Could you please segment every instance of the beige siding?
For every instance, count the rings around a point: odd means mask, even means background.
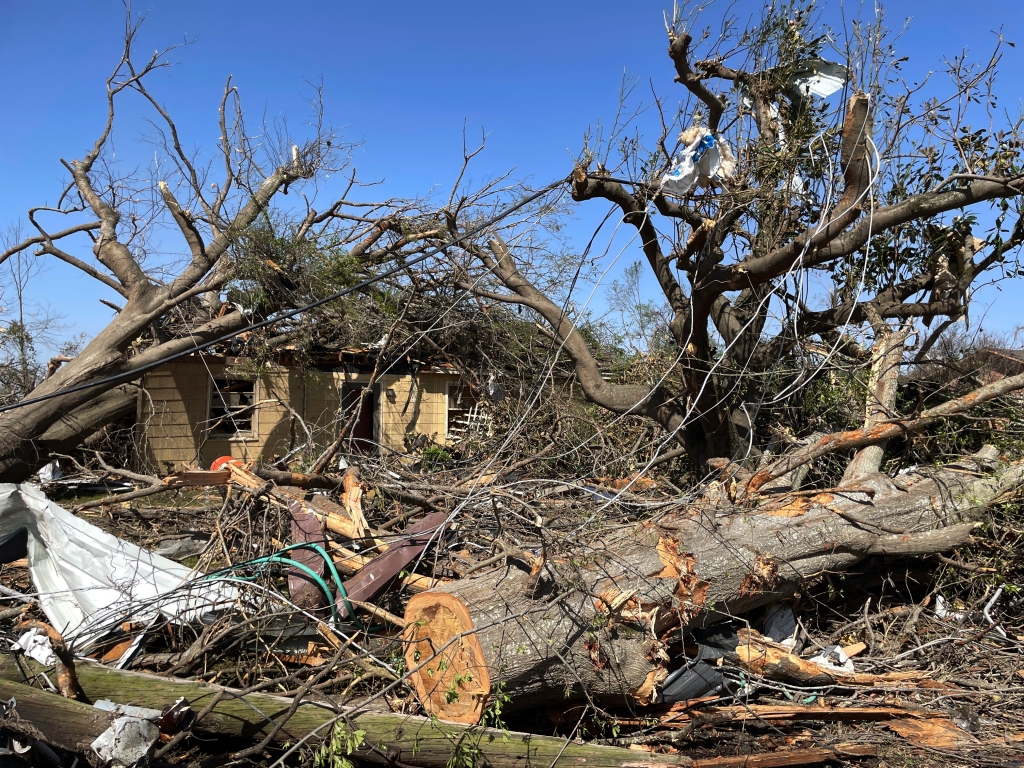
[[[253,436],[210,439],[203,428],[207,419],[211,378],[222,378],[229,367],[226,363],[191,359],[166,366],[146,375],[143,382],[148,394],[142,410],[140,428],[147,450],[147,461],[159,472],[171,472],[187,467],[207,467],[217,456],[228,455],[249,461],[270,459],[285,454],[293,443],[298,444],[306,440],[300,425],[292,423],[292,415],[282,403],[286,403],[307,423],[319,445],[325,445],[336,437],[333,426],[345,382],[367,383],[369,377],[315,371],[302,373],[280,367],[264,374],[257,383],[255,393],[258,408],[254,417]],[[423,372],[415,377],[390,375],[380,377],[374,422],[376,439],[391,450],[403,452],[406,433],[424,434],[439,443],[445,443],[447,423],[447,384],[458,380],[457,376]]]
[[[404,451],[404,436],[409,433],[426,435],[436,443],[446,443],[447,405],[447,392],[446,385],[448,381],[457,381],[457,377],[442,374],[422,373],[415,377],[407,376],[385,376],[381,378],[381,395],[379,408],[380,440],[383,445],[397,451]]]

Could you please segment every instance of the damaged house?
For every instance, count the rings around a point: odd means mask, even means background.
[[[408,359],[382,361],[372,348],[317,352],[299,363],[288,350],[258,368],[246,359],[222,354],[198,354],[170,363],[145,375],[143,383],[145,392],[138,409],[138,436],[144,462],[161,472],[172,472],[185,467],[208,467],[216,457],[227,456],[266,463],[289,456],[308,441],[307,429],[318,445],[327,445],[344,430],[360,453],[406,453],[412,445],[452,445],[470,430],[487,423],[474,392],[452,366]]]

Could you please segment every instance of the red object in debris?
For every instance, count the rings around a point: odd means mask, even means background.
[[[213,461],[210,467],[210,471],[217,471],[229,463],[236,463],[241,466],[242,462],[240,460],[230,456],[221,456]]]

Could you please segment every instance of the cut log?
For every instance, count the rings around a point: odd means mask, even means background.
[[[391,766],[404,764],[429,768],[441,768],[452,763],[453,755],[466,754],[479,768],[570,768],[620,768],[640,762],[638,753],[624,748],[576,743],[558,738],[484,728],[441,723],[433,719],[394,713],[368,712],[353,714],[348,719],[353,728],[366,732],[361,746],[351,754],[360,761]],[[260,740],[288,712],[293,700],[266,694],[239,695],[237,691],[212,685],[108,668],[94,663],[81,661],[78,666],[79,680],[86,695],[95,700],[106,698],[117,703],[160,709],[184,696],[195,713],[201,712],[219,693],[223,696],[211,713],[194,725],[192,731],[203,737]],[[277,743],[297,741],[317,730],[320,737],[327,737],[338,713],[319,705],[302,704],[275,737]],[[20,706],[22,691],[32,690],[15,682],[22,676],[10,656],[0,656],[0,677],[14,692]],[[644,754],[641,761],[647,766],[689,766],[692,760],[682,755]],[[47,700],[78,705],[51,694],[38,693]]]
[[[551,558],[536,576],[506,565],[412,596],[405,615],[407,648],[405,656],[415,690],[426,710],[442,719],[473,723],[498,685],[513,695],[509,708],[551,703],[553,695],[569,699],[587,696],[610,703],[651,703],[671,664],[665,649],[683,627],[743,612],[791,596],[823,573],[842,571],[872,555],[925,555],[966,545],[981,509],[1024,480],[1024,464],[1015,464],[985,478],[953,470],[901,476],[899,488],[881,474],[858,480],[858,491],[833,490],[810,495],[763,497],[741,508],[730,504],[726,487],[712,487],[702,500],[656,521],[609,533],[574,559]]]

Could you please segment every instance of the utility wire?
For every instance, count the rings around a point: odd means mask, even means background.
[[[285,311],[273,317],[241,328],[190,348],[166,356],[128,371],[0,407],[0,413],[49,400],[80,391],[136,379],[139,375],[165,364],[209,348],[247,332],[264,328],[348,295],[401,272],[424,261],[428,258],[479,233],[546,194],[567,181],[567,177],[555,181],[522,200],[512,205],[481,224],[444,244],[428,250],[416,258],[402,263],[384,272],[310,303]]]

